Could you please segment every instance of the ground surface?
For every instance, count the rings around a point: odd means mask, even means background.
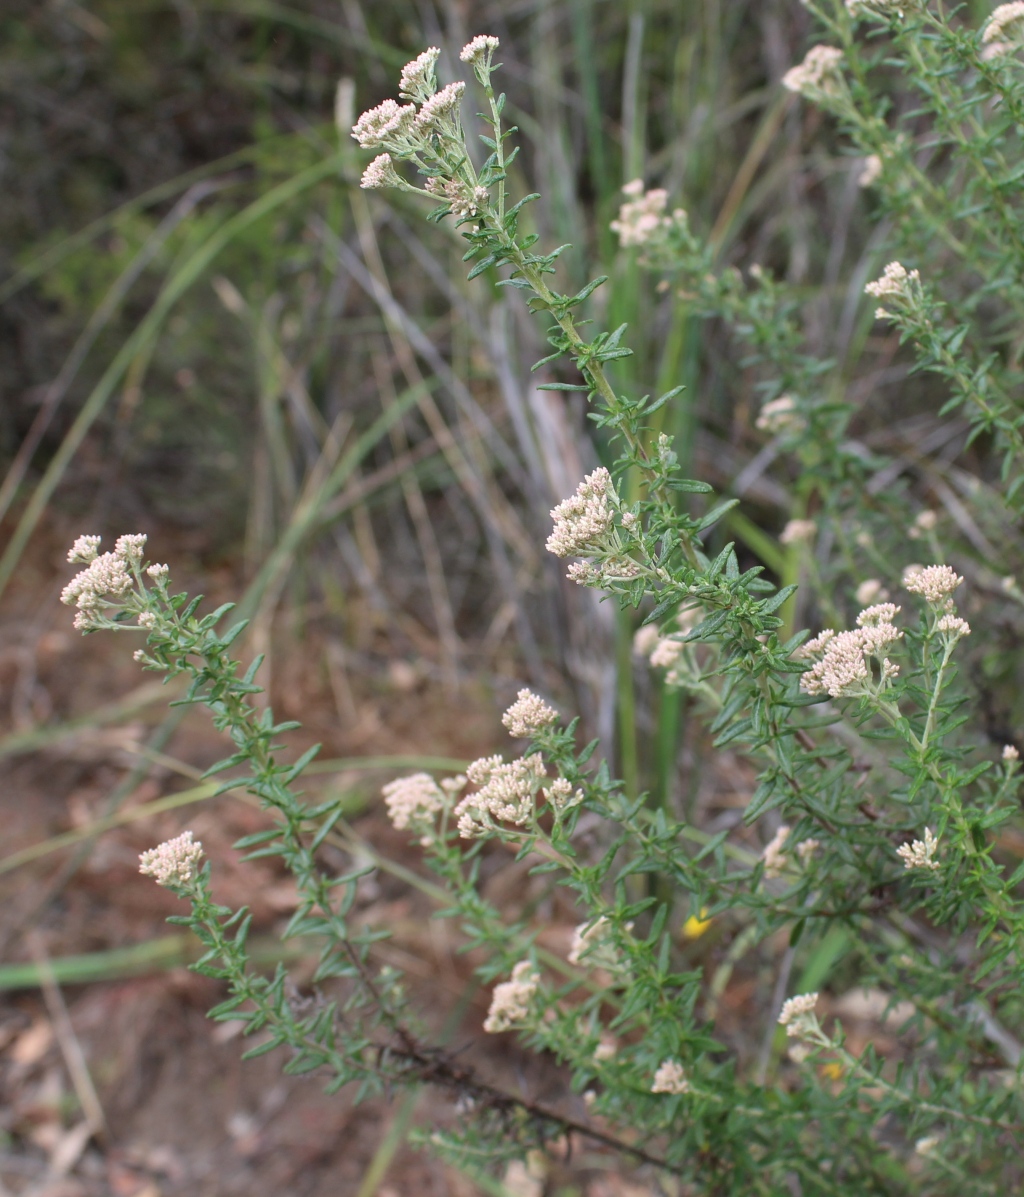
[[[347,1094],[326,1098],[314,1077],[283,1077],[275,1054],[244,1063],[237,1025],[209,1023],[204,1012],[222,996],[217,983],[188,971],[189,937],[163,922],[180,904],[137,872],[138,852],[189,826],[213,861],[217,897],[234,907],[248,902],[255,912],[254,942],[263,952],[277,952],[275,937],[295,905],[289,878],[267,864],[239,864],[231,842],[264,825],[265,815],[232,795],[138,818],[138,808],[194,786],[197,773],[224,754],[224,744],[200,711],[192,712],[155,756],[143,747],[167,715],[166,697],[132,661],[128,638],[79,637],[57,596],[69,570],[59,568],[61,533],[37,544],[8,598],[0,628],[4,783],[0,927],[4,965],[53,966],[60,984],[43,993],[36,977],[0,992],[0,1193],[55,1197],[169,1197],[173,1194],[319,1195],[472,1194],[480,1190],[458,1173],[406,1144],[406,1127],[457,1118],[447,1099],[432,1092],[410,1102],[376,1100],[355,1107]],[[270,665],[275,713],[306,724],[294,737],[296,751],[320,738],[325,759],[414,754],[470,759],[502,745],[497,703],[476,684],[454,692],[430,680],[430,662],[390,660],[369,650],[339,678],[329,647],[312,624],[301,639],[275,631]],[[361,883],[359,918],[393,932],[379,956],[405,969],[427,1020],[461,1047],[478,1042],[488,994],[477,987],[449,922],[430,919],[432,904],[402,879],[380,870]],[[420,870],[418,854],[384,818],[378,787],[392,772],[352,769],[316,778],[314,784],[352,794],[351,837],[401,868]],[[555,1067],[528,1067],[505,1036],[467,1050],[487,1075],[580,1116],[584,1110]],[[568,1191],[602,1197],[630,1191],[626,1181],[606,1171],[608,1161],[575,1156]],[[494,898],[521,891],[528,880],[510,858],[490,862],[487,885]],[[53,838],[82,830],[111,810],[118,794],[117,808],[128,821],[82,845],[61,848]],[[575,919],[569,908],[549,902],[545,940],[565,951]],[[239,580],[228,567],[203,579],[212,601],[230,597]],[[90,1084],[107,1130],[88,1137]],[[100,976],[81,984],[73,958],[85,955]],[[512,1172],[511,1189],[535,1195],[540,1185]],[[25,741],[43,728],[59,729],[43,746]],[[125,706],[116,722],[103,716],[116,703]],[[88,723],[77,735],[65,729],[77,719]],[[134,960],[103,955],[135,949]]]

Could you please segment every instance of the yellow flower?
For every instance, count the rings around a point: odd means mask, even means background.
[[[682,935],[688,939],[696,939],[703,935],[710,926],[713,920],[704,918],[706,912],[706,908],[701,908],[699,917],[692,914],[685,922],[682,927]]]

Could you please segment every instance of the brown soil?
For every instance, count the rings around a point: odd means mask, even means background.
[[[116,971],[86,984],[65,983],[45,994],[34,984],[0,993],[0,1193],[45,1197],[121,1197],[321,1195],[469,1197],[480,1190],[460,1173],[409,1145],[403,1132],[394,1155],[376,1156],[404,1107],[399,1096],[354,1105],[349,1093],[326,1097],[316,1077],[284,1077],[277,1053],[243,1063],[238,1024],[208,1022],[204,1012],[223,997],[219,984],[183,968],[188,937],[163,921],[180,903],[136,871],[139,851],[191,827],[212,861],[218,900],[254,909],[253,944],[270,949],[295,905],[294,887],[281,870],[260,861],[241,865],[231,843],[265,823],[266,816],[237,797],[229,796],[139,819],[98,836],[82,858],[72,848],[50,852],[1,875],[0,935],[4,965],[51,960],[161,942],[169,954],[128,976]],[[3,858],[88,824],[109,809],[111,796],[143,765],[119,807],[124,812],[194,785],[194,776],[226,752],[202,711],[192,711],[152,762],[138,750],[166,716],[165,694],[142,704],[126,719],[62,736],[33,751],[10,752],[9,738],[93,715],[113,702],[138,700],[154,680],[132,663],[129,638],[77,635],[57,596],[68,571],[55,569],[66,535],[42,536],[6,601],[0,626],[0,747],[5,767]],[[396,660],[386,644],[369,644],[348,659],[314,621],[297,638],[284,619],[272,634],[269,666],[275,714],[305,723],[292,738],[296,752],[319,738],[325,758],[419,753],[469,758],[501,743],[497,701],[473,682],[456,692],[442,687],[428,657]],[[361,882],[356,917],[393,932],[378,957],[404,969],[426,1022],[437,1034],[459,1001],[465,1010],[449,1041],[488,1078],[581,1118],[585,1112],[556,1066],[522,1059],[507,1035],[479,1043],[487,995],[476,986],[451,921],[431,919],[431,902],[404,881],[379,871]],[[353,794],[352,833],[406,870],[422,871],[417,851],[385,819],[377,794],[388,773],[361,771],[315,778],[307,788],[343,788]],[[550,1161],[548,1190],[604,1197],[643,1192],[610,1171],[611,1158],[579,1153],[567,1165]],[[500,855],[488,863],[487,890],[497,899],[529,889],[523,869]],[[429,1129],[458,1117],[447,1094],[420,1092],[411,1123]],[[547,900],[545,939],[564,948],[576,920],[565,900]],[[212,602],[237,593],[240,580],[227,567],[202,579]],[[87,1133],[90,1077],[106,1125],[102,1134]],[[508,1190],[540,1195],[541,1185],[513,1172]],[[299,960],[292,966],[300,983],[309,968]],[[336,847],[331,865],[347,864]]]

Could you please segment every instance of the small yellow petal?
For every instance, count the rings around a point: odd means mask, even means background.
[[[842,1078],[843,1074],[842,1064],[836,1060],[822,1065],[822,1073],[825,1078],[832,1080],[838,1080]]]
[[[685,938],[692,939],[696,939],[703,935],[710,926],[713,920],[703,918],[706,913],[706,909],[702,907],[699,917],[692,915],[685,921],[682,927],[682,934]]]

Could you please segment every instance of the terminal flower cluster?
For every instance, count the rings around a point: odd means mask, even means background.
[[[891,622],[900,609],[889,602],[866,608],[858,616],[856,629],[838,633],[828,628],[802,647],[799,654],[806,658],[818,658],[801,679],[801,689],[812,695],[827,694],[834,698],[845,697],[868,693],[871,686],[871,673],[867,662],[873,658],[880,661],[880,687],[884,687],[890,680],[898,675],[898,667],[883,655],[886,648],[902,637],[902,632]]]
[[[690,1090],[690,1085],[682,1065],[676,1060],[665,1060],[659,1066],[654,1075],[651,1092],[678,1095],[687,1094]]]
[[[858,185],[862,188],[871,187],[882,176],[883,166],[881,157],[877,154],[870,154],[864,160],[862,168],[857,179]]]
[[[620,244],[624,248],[637,247],[664,241],[674,227],[685,228],[687,219],[686,213],[681,207],[666,215],[668,192],[663,189],[644,190],[642,179],[635,179],[621,188],[627,199],[620,207],[618,218],[610,223],[610,228],[618,235]]]
[[[578,788],[574,791],[571,783],[563,777],[557,777],[542,793],[556,814],[560,815],[566,810],[577,805],[583,801],[584,795],[582,790]]]
[[[765,877],[771,879],[779,877],[790,865],[790,858],[784,850],[791,834],[791,828],[783,824],[761,854],[765,865]],[[795,844],[795,852],[801,863],[806,866],[814,854],[821,847],[820,840],[809,838]]]
[[[562,558],[586,555],[603,550],[613,526],[615,494],[609,472],[605,467],[599,467],[579,484],[575,494],[559,503],[550,513],[555,526],[546,543],[547,550]]]
[[[523,1022],[529,1017],[530,1005],[539,987],[540,975],[530,961],[522,961],[513,968],[511,979],[496,986],[493,992],[491,1004],[483,1028],[487,1033],[499,1033],[509,1030],[515,1025]]]
[[[946,603],[950,596],[963,581],[963,577],[958,575],[952,568],[946,565],[932,565],[912,571],[908,570],[903,583],[906,589],[912,593],[920,595],[930,604],[938,606]]]
[[[546,727],[556,722],[558,718],[557,711],[527,688],[523,688],[518,693],[516,702],[507,709],[502,718],[503,725],[513,738],[530,738]]]
[[[814,520],[800,519],[794,519],[787,522],[779,537],[780,543],[787,546],[808,543],[813,540],[817,533],[817,525]]]
[[[468,780],[477,788],[461,800],[454,810],[461,838],[472,838],[492,828],[495,821],[504,821],[523,826],[529,819],[534,809],[534,796],[546,778],[544,762],[539,752],[507,763],[500,754],[476,760],[467,769]]]
[[[140,855],[140,873],[151,876],[162,886],[176,888],[184,887],[195,879],[202,856],[202,844],[198,841],[193,842],[193,832],[185,831],[181,835],[145,852]]]
[[[922,291],[919,271],[916,269],[909,271],[897,260],[888,264],[879,278],[865,285],[865,293],[875,298],[890,301],[902,306],[911,307],[916,306],[922,298]],[[892,319],[892,313],[880,306],[875,313],[877,319]]]
[[[401,97],[416,102],[426,102],[436,91],[437,86],[436,73],[436,66],[440,53],[439,47],[430,47],[404,66],[400,76],[399,91]]]
[[[781,825],[778,829],[773,838],[766,846],[762,855],[765,866],[765,876],[769,878],[779,877],[788,864],[788,857],[783,850],[792,830],[788,825]]]
[[[934,857],[938,844],[937,838],[929,828],[925,828],[923,841],[915,840],[909,845],[904,844],[897,849],[897,854],[903,859],[906,870],[918,869],[937,870],[941,867]]]
[[[840,67],[843,57],[842,51],[834,47],[819,45],[810,49],[801,64],[790,68],[783,77],[782,84],[789,91],[814,99],[840,95],[843,79]]]
[[[784,1003],[778,1018],[778,1024],[786,1028],[788,1037],[803,1038],[816,1027],[816,1019],[813,1013],[817,1004],[819,995],[817,992],[793,996]]]
[[[567,959],[570,964],[578,965],[582,964],[614,971],[622,966],[622,958],[613,941],[611,923],[602,915],[592,924],[583,923],[575,928],[571,947]]]
[[[1013,2],[1000,5],[993,11],[986,24],[982,34],[982,42],[986,45],[988,57],[1010,53],[1024,42],[1024,0],[1013,0]]]
[[[101,538],[97,536],[79,536],[68,554],[69,562],[86,564],[87,568],[75,576],[64,588],[61,594],[61,603],[78,607],[74,627],[85,632],[101,625],[103,609],[108,607],[123,608],[123,602],[110,600],[123,600],[133,588],[133,568],[138,566],[146,539],[144,534],[122,535],[117,541],[113,552],[98,554]]]
[[[794,399],[789,395],[783,395],[764,404],[755,422],[755,427],[772,435],[797,434],[806,429],[806,420],[798,410]]]
[[[433,818],[445,805],[445,796],[442,790],[430,775],[420,772],[406,777],[397,779],[385,785],[382,790],[388,815],[394,827],[401,830]]]
[[[432,46],[403,67],[398,88],[404,105],[390,98],[363,113],[352,127],[352,135],[361,148],[383,150],[365,169],[360,184],[365,189],[398,188],[432,196],[448,205],[451,214],[458,220],[476,217],[489,201],[488,188],[479,185],[472,163],[466,157],[459,108],[467,85],[461,80],[438,88],[436,68],[440,50]],[[489,35],[478,35],[464,47],[460,56],[484,83],[491,69],[491,58],[499,40]],[[411,161],[427,179],[423,187],[414,186],[397,173],[396,160]]]

